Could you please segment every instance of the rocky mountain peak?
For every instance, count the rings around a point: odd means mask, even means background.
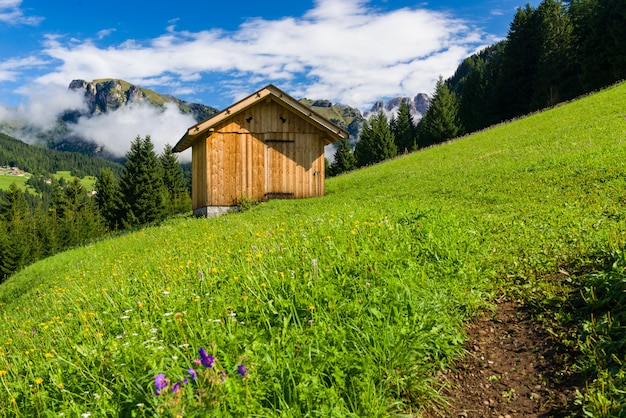
[[[131,102],[142,102],[147,100],[147,95],[138,87],[124,82],[120,80],[110,79],[112,80],[97,80],[90,82],[83,80],[73,80],[69,86],[69,90],[84,90],[85,100],[88,106],[90,114],[104,113],[108,111],[115,110]]]
[[[150,90],[142,88],[119,79],[105,79],[88,82],[84,80],[73,80],[69,85],[68,89],[73,90],[84,90],[84,97],[88,107],[86,114],[88,116],[114,111],[126,105],[133,103],[144,103],[160,107],[169,102],[176,104],[183,113],[192,113],[198,122],[206,119],[217,112],[217,109],[205,105],[187,102],[168,95],[162,95]],[[73,114],[65,116],[65,120],[75,119],[78,115]]]
[[[395,116],[396,115],[401,103],[407,103],[415,122],[419,122],[428,109],[430,104],[430,98],[424,93],[418,93],[414,98],[403,96],[396,97],[390,100],[386,103],[380,100],[375,102],[370,111],[365,113],[365,118],[372,114],[382,111],[389,117]]]

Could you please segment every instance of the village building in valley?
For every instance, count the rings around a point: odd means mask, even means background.
[[[260,201],[278,198],[304,198],[324,196],[324,146],[350,136],[347,132],[272,85],[269,85],[207,119],[189,128],[173,149],[176,153],[192,147],[192,201],[194,213],[199,216],[215,216],[230,210],[245,198]]]

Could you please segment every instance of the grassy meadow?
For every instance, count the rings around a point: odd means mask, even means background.
[[[23,176],[17,176],[1,173],[0,174],[0,190],[7,190],[12,183],[16,183],[19,188],[23,190],[28,190],[32,193],[35,193],[33,188],[26,183],[32,175],[31,173],[27,173]],[[85,176],[84,178],[80,179],[81,183],[88,192],[95,190],[96,177],[92,176]],[[52,176],[56,180],[64,179],[67,183],[73,181],[76,177],[72,175],[70,171],[59,171]]]
[[[213,219],[173,218],[160,225],[62,253],[32,265],[0,285],[0,417],[161,416],[230,416],[337,417],[419,415],[425,408],[446,406],[439,394],[435,373],[463,354],[464,321],[491,307],[494,298],[516,289],[538,307],[560,298],[559,306],[579,302],[580,340],[575,341],[585,354],[578,367],[590,377],[588,387],[578,400],[591,416],[624,415],[624,385],[624,317],[619,308],[625,284],[626,203],[626,83],[584,99],[389,162],[327,180],[327,196],[318,199],[270,201],[244,212]],[[572,273],[567,286],[580,285],[584,291],[568,293],[565,285],[542,279],[562,269]]]

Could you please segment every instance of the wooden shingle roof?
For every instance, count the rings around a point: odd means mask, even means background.
[[[205,120],[189,128],[183,136],[173,148],[173,152],[181,152],[190,147],[195,141],[199,137],[225,120],[235,115],[268,98],[272,98],[301,117],[328,134],[327,144],[349,137],[349,133],[328,120],[271,84],[258,91]]]

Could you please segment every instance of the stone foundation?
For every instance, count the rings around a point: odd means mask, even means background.
[[[210,206],[208,207],[204,207],[196,209],[193,212],[195,216],[200,217],[212,218],[215,217],[220,216],[227,213],[239,211],[236,206]]]

